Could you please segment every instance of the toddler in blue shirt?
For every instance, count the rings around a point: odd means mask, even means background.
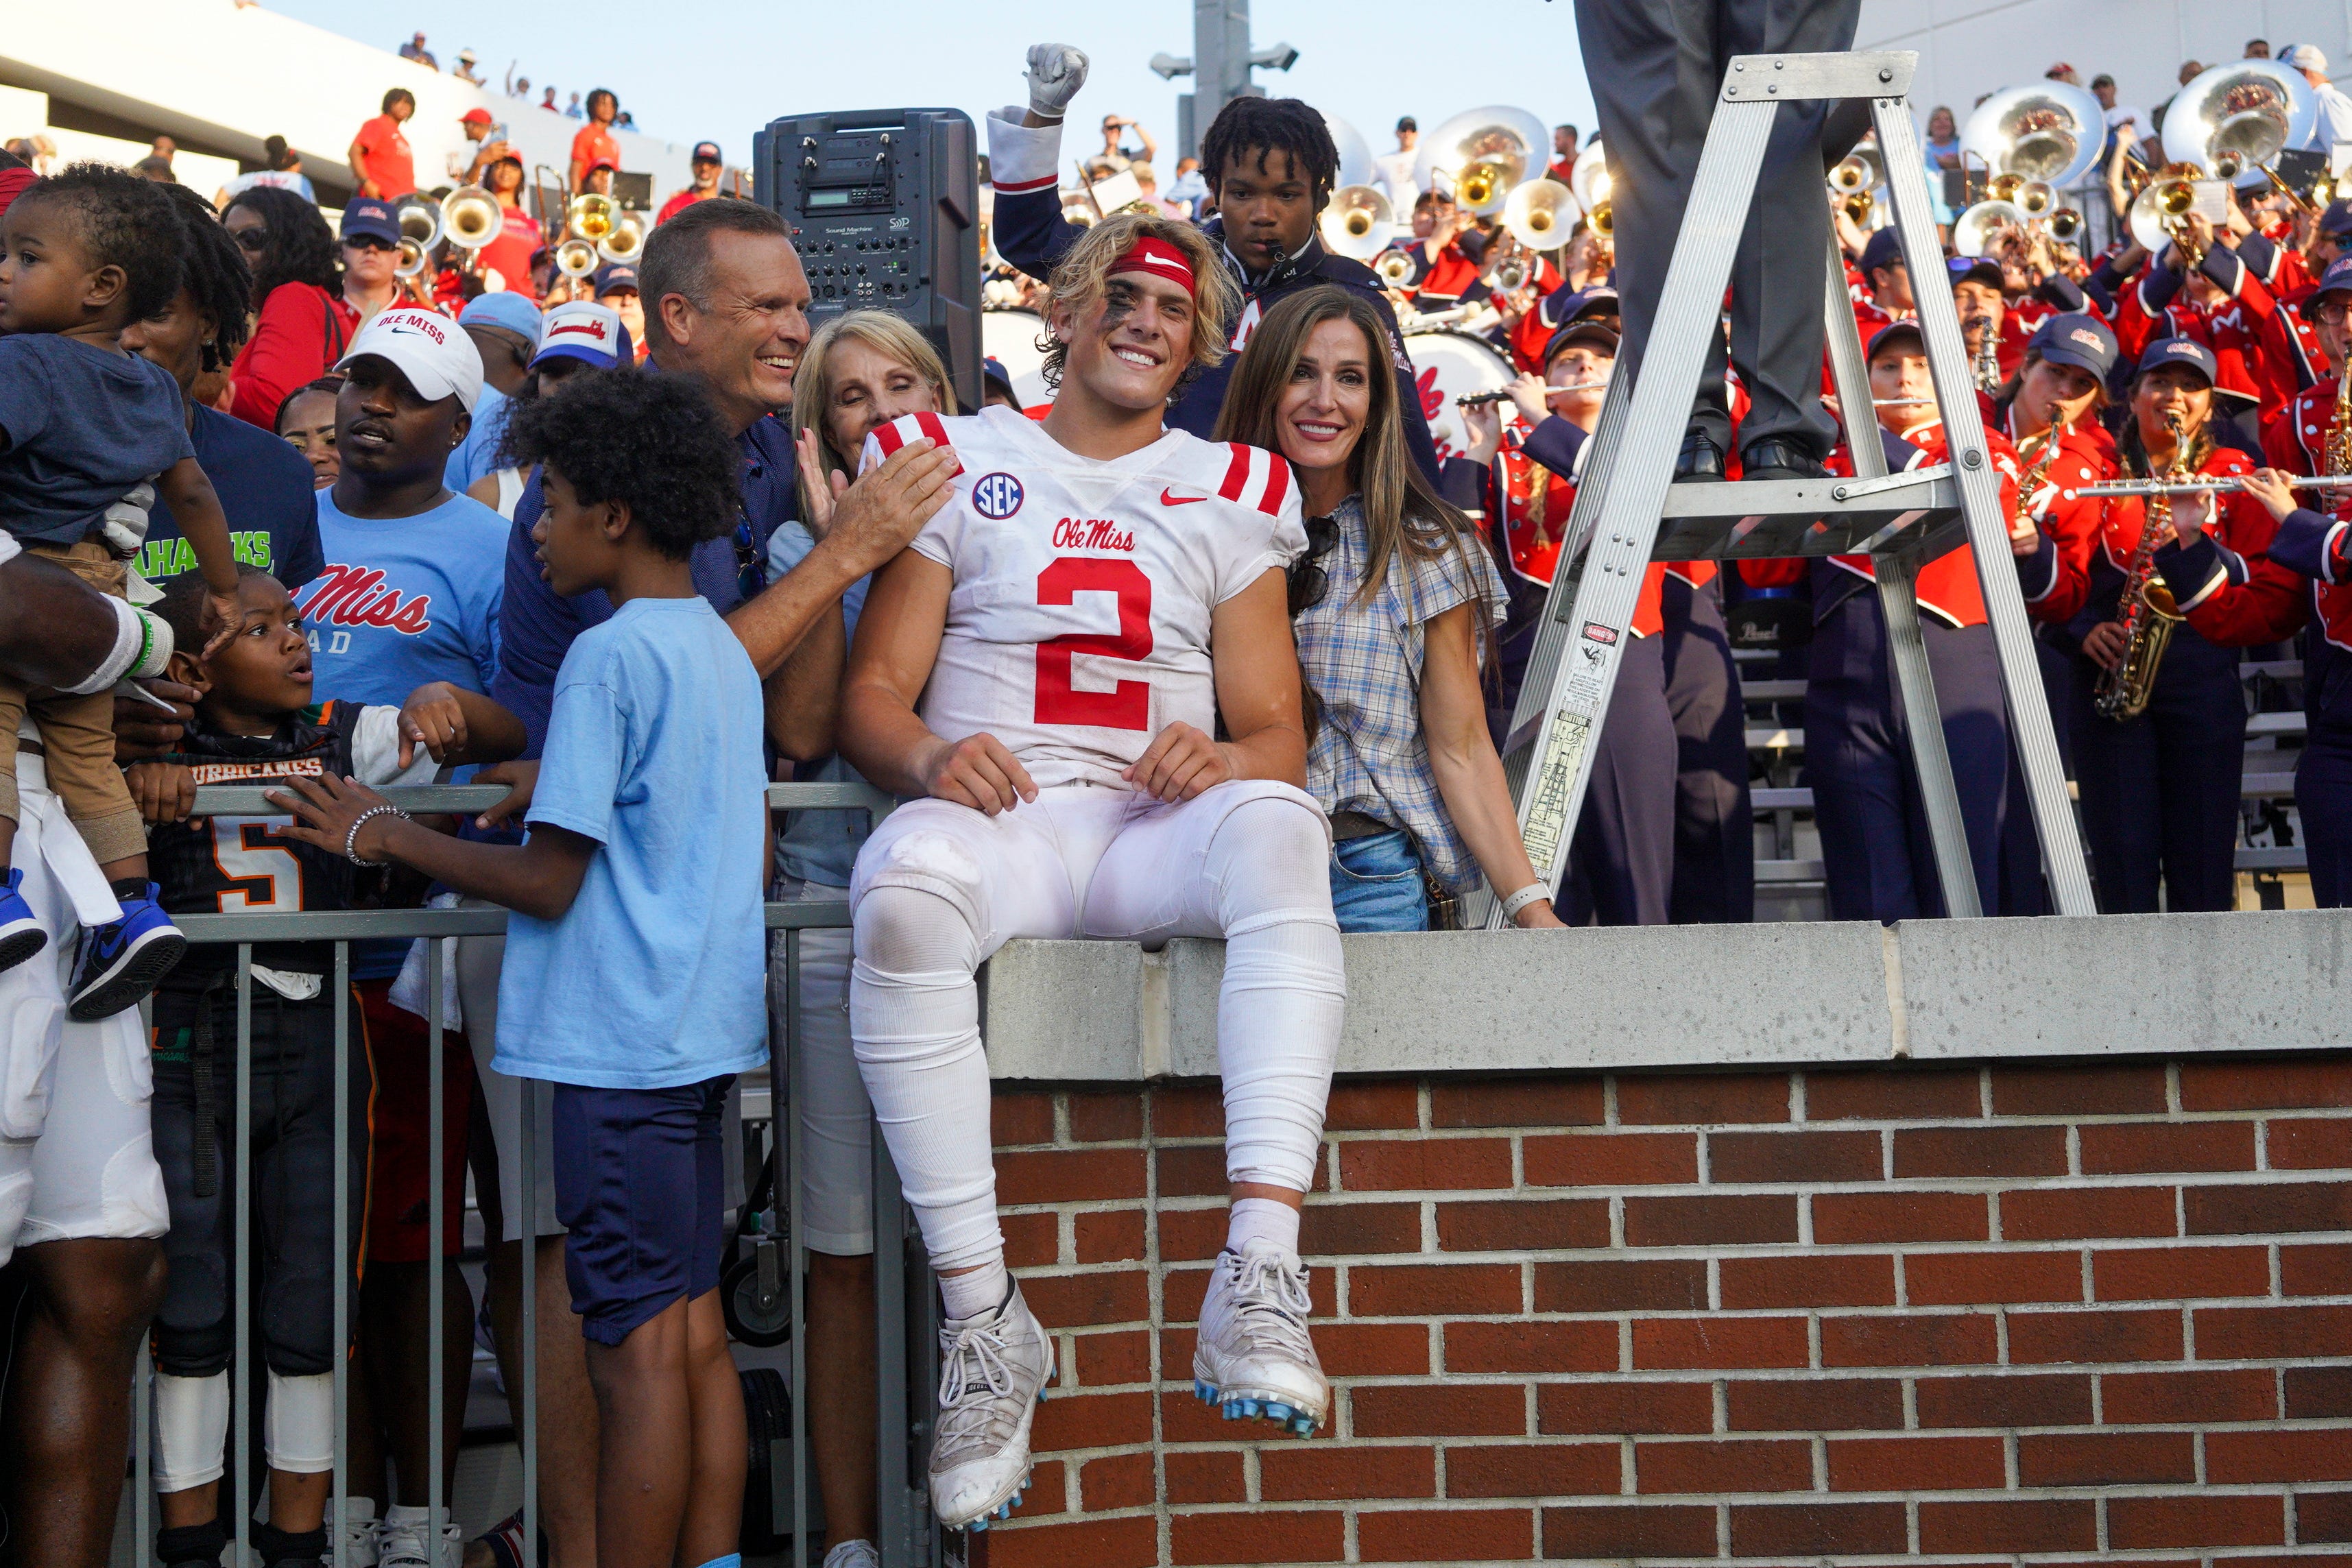
[[[573,642],[559,674],[544,752],[521,808],[530,831],[520,847],[456,840],[420,828],[356,781],[298,779],[274,800],[299,820],[289,834],[370,862],[393,859],[511,911],[500,989],[496,1067],[551,1082],[557,1209],[569,1232],[566,1268],[602,1418],[598,1548],[627,1562],[723,1564],[733,1555],[744,1473],[740,1395],[717,1296],[723,1231],[722,1102],[736,1072],[766,1061],[762,894],[768,852],[761,686],[747,653],[692,582],[688,559],[697,544],[728,535],[737,517],[740,457],[703,392],[689,380],[616,369],[575,374],[549,396],[516,404],[508,449],[541,468],[547,509],[532,534],[551,585],[561,596],[604,589],[616,613]]]
[[[0,525],[16,546],[49,559],[119,601],[126,597],[127,562],[140,546],[146,500],[121,505],[150,478],[180,523],[205,584],[205,654],[226,640],[239,620],[237,564],[220,501],[194,456],[177,383],[169,371],[121,348],[121,332],[166,308],[179,290],[184,232],[176,207],[159,186],[124,170],[86,162],[27,187],[0,216]],[[46,946],[48,936],[18,890],[22,874],[11,865],[18,811],[16,776],[20,725],[31,717],[47,781],[114,889],[121,916],[83,934],[67,998],[71,1018],[97,1020],[137,1004],[185,952],[185,939],[163,911],[149,876],[143,823],[115,760],[111,691],[37,693],[0,676],[0,971],[25,962]],[[157,642],[152,656],[133,660],[134,673],[158,674],[169,644],[154,638],[155,620],[120,608],[123,633]]]

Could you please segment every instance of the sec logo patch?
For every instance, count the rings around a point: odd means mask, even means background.
[[[1014,515],[1023,504],[1024,494],[1021,483],[1010,474],[992,471],[975,481],[971,491],[972,504],[982,516],[992,520],[1003,520]]]

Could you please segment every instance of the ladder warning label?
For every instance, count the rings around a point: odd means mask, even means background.
[[[1571,791],[1591,727],[1589,717],[1563,709],[1556,713],[1539,762],[1540,772],[1529,804],[1523,836],[1532,862],[1539,874],[1550,874],[1555,882],[1569,818]]]
[[[1619,640],[1621,634],[1617,629],[1602,622],[1588,621],[1582,628],[1581,634],[1585,639],[1605,645],[1614,645]]]

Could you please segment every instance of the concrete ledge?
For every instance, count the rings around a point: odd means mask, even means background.
[[[1885,1061],[2323,1049],[2352,1044],[2343,998],[2352,966],[2352,911],[2318,911],[2022,920],[1920,921],[1891,928],[1847,923],[1345,936],[1349,1007],[1339,1060],[1341,1072],[1519,1071],[1659,1066],[1755,1067]],[[983,980],[982,1021],[993,1076],[1018,1081],[1108,1082],[1213,1075],[1222,943],[1180,939],[1160,954],[1101,941],[1017,941],[996,954]]]

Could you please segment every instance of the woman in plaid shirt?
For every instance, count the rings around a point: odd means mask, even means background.
[[[1290,571],[1291,609],[1312,724],[1307,787],[1333,820],[1332,896],[1344,932],[1428,930],[1432,900],[1450,901],[1486,879],[1520,927],[1560,925],[1529,862],[1485,715],[1481,664],[1505,612],[1503,580],[1473,525],[1433,490],[1408,455],[1384,324],[1360,296],[1335,287],[1294,293],[1267,312],[1240,361],[1220,419],[1216,438],[1260,445],[1287,457],[1300,482],[1310,548]]]

